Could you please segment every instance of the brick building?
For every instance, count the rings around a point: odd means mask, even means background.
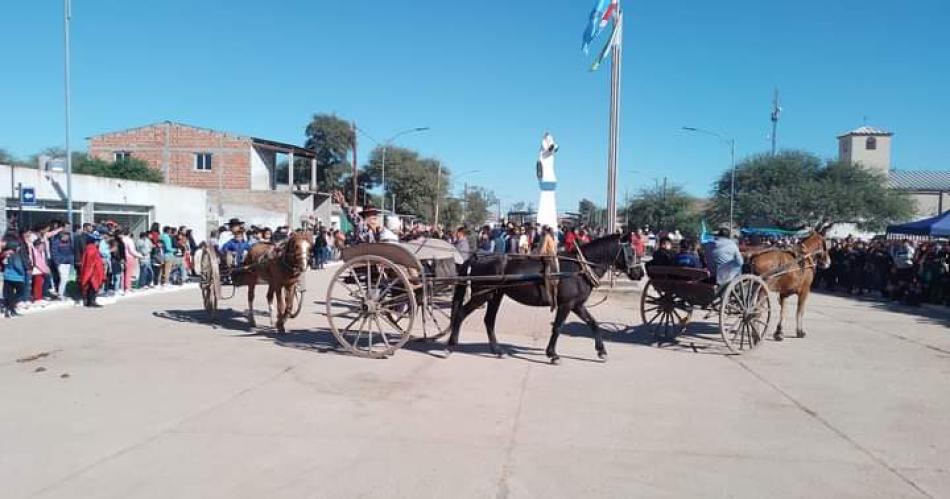
[[[281,142],[165,121],[143,126],[95,135],[88,138],[88,151],[90,156],[109,161],[125,158],[139,158],[163,173],[167,184],[207,189],[208,193],[208,226],[215,226],[230,218],[241,218],[255,224],[272,226],[283,225],[297,226],[302,219],[313,216],[328,221],[332,213],[327,194],[318,192],[316,159],[312,151],[294,145]]]

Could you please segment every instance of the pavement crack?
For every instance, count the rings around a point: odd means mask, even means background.
[[[934,497],[912,480],[886,461],[862,445],[813,410],[774,383],[767,379],[740,360],[728,355],[727,358],[745,370],[758,380],[771,388],[802,411],[827,429],[832,432],[908,485],[924,497],[930,498]]]
[[[508,480],[510,476],[512,455],[516,442],[516,437],[519,429],[521,416],[523,408],[526,389],[532,368],[528,366],[522,381],[516,410],[508,440],[505,447],[504,460],[499,475],[496,497],[498,499],[507,499],[510,493],[508,485]]]

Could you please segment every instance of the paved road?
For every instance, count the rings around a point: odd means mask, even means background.
[[[813,299],[807,339],[770,342],[743,358],[725,356],[714,342],[696,354],[689,348],[654,348],[637,328],[625,330],[616,324],[634,324],[634,294],[616,294],[592,312],[609,328],[609,363],[598,363],[590,336],[574,321],[560,341],[561,366],[547,365],[543,355],[551,314],[505,302],[500,313],[499,335],[511,356],[500,359],[487,355],[480,317],[472,317],[463,331],[464,351],[442,360],[440,348],[417,343],[388,360],[367,360],[334,353],[317,306],[311,303],[286,336],[247,330],[241,317],[226,313],[219,329],[203,323],[198,293],[193,290],[123,301],[102,311],[65,310],[0,323],[0,497],[337,497],[950,497],[950,315],[932,310],[892,310],[879,304],[823,295]],[[310,274],[310,302],[320,297],[326,274]],[[51,355],[25,363],[16,360],[45,351]],[[243,299],[224,303],[243,308]]]

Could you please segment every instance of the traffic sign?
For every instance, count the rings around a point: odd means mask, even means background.
[[[21,187],[20,192],[20,204],[30,206],[35,206],[37,202],[35,188],[31,187]]]

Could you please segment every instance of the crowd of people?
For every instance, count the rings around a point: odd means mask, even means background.
[[[919,305],[923,303],[950,305],[950,248],[946,243],[925,241],[917,243],[907,239],[899,240],[878,239],[867,242],[850,238],[831,241],[828,247],[832,265],[827,269],[819,272],[816,284],[829,291],[841,291],[851,294],[875,293],[884,298],[902,302],[909,305]]]
[[[3,236],[0,257],[0,268],[3,281],[3,314],[8,317],[17,315],[26,308],[46,306],[52,302],[76,300],[88,307],[99,307],[98,297],[120,295],[143,289],[183,284],[193,273],[193,256],[198,248],[191,229],[184,227],[169,227],[154,223],[148,230],[135,234],[110,219],[97,224],[86,223],[78,227],[69,227],[62,221],[43,222],[29,229],[9,229]]]
[[[59,220],[28,229],[9,229],[3,236],[0,257],[0,274],[3,280],[3,314],[10,317],[29,307],[44,306],[52,302],[74,299],[89,307],[98,307],[97,298],[183,283],[195,275],[194,256],[207,245],[197,244],[190,228],[153,225],[148,230],[136,234],[108,219],[95,225],[88,223],[70,230]],[[830,268],[818,270],[814,285],[826,290],[858,294],[872,293],[911,305],[926,303],[950,305],[950,246],[944,243],[878,239],[868,242],[850,238],[829,241]],[[358,212],[343,205],[354,230],[346,233],[336,227],[315,226],[312,265],[317,270],[340,258],[341,251],[348,245],[364,242],[402,241],[425,237],[444,239],[454,245],[465,259],[472,254],[535,254],[550,255],[559,250],[571,251],[605,234],[582,226],[561,228],[555,232],[551,227],[511,222],[494,227],[485,225],[473,233],[463,226],[450,231],[420,225],[402,226],[393,216],[383,225],[380,211],[370,206]],[[709,249],[678,231],[654,233],[647,227],[631,232],[628,243],[640,261],[649,256],[650,264],[709,269],[706,255]],[[279,243],[289,237],[290,227],[245,227],[245,223],[235,218],[211,233],[209,243],[221,254],[227,256],[229,266],[239,266],[250,247],[258,242]],[[792,237],[739,240],[738,248],[791,247],[797,242]]]

